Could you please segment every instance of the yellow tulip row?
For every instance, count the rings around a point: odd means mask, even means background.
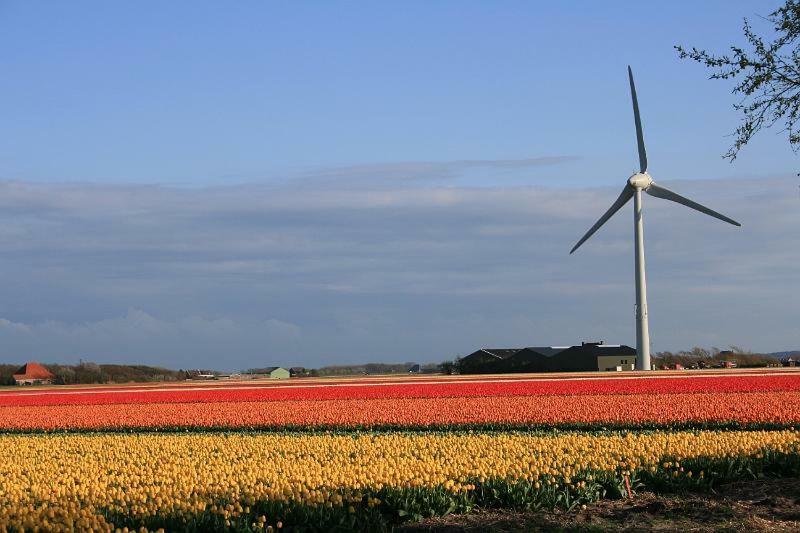
[[[494,478],[568,484],[587,470],[619,472],[671,468],[690,458],[756,456],[767,450],[796,454],[800,449],[800,432],[792,430],[774,431],[687,431],[596,435],[576,433],[542,434],[503,432],[471,433],[242,434],[236,433],[0,435],[0,531],[39,527],[44,530],[114,530],[101,514],[104,509],[136,519],[168,514],[190,517],[203,512],[216,513],[227,519],[250,513],[250,507],[263,500],[294,502],[311,506],[350,506],[368,493],[386,487],[443,487],[454,492],[473,490],[472,482]],[[260,517],[253,525],[276,524],[277,517]],[[381,504],[370,496],[369,506]]]

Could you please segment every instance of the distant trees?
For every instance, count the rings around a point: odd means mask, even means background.
[[[104,378],[100,365],[92,362],[86,362],[82,361],[78,366],[74,368],[76,383],[104,383]]]
[[[692,348],[691,353],[694,357],[703,358],[708,358],[711,356],[710,351],[700,347],[696,347]]]
[[[757,34],[745,17],[743,31],[748,44],[747,49],[734,45],[730,46],[730,53],[719,55],[695,48],[687,49],[679,45],[675,47],[681,59],[691,59],[704,65],[713,71],[710,78],[723,80],[734,79],[738,82],[731,91],[742,99],[733,107],[742,113],[742,121],[734,133],[734,143],[723,157],[734,160],[742,148],[761,130],[782,121],[793,151],[800,149],[800,133],[796,128],[800,113],[800,51],[797,40],[800,35],[800,0],[787,0],[783,6],[770,13],[765,19],[773,25],[775,36],[773,40],[766,40]]]
[[[447,375],[454,374],[456,369],[456,365],[453,361],[447,360],[439,364],[439,369],[441,373]]]
[[[185,376],[183,372],[143,365],[102,365],[91,362],[82,362],[77,365],[45,364],[44,366],[55,375],[54,383],[63,385],[74,384],[115,383],[138,382],[169,381],[182,380]],[[14,385],[13,373],[20,367],[22,363],[18,365],[0,365],[0,385]]]
[[[703,362],[713,366],[723,361],[731,360],[736,362],[738,367],[760,367],[776,363],[777,359],[771,356],[762,354],[756,354],[735,345],[731,345],[728,350],[723,351],[714,346],[710,350],[700,347],[695,347],[690,350],[684,350],[676,352],[663,351],[655,354],[654,363],[658,365],[673,365],[677,363],[687,368]]]
[[[15,382],[13,378],[13,372],[19,367],[12,365],[0,365],[0,386],[5,385],[15,385]]]
[[[317,368],[306,369],[306,375],[311,377],[328,376],[374,375],[393,374],[406,374],[418,363],[410,362],[403,363],[368,363],[349,365],[334,365]],[[423,374],[428,374],[440,372],[440,364],[436,363],[427,363],[423,364],[419,364],[419,372]],[[243,371],[244,374],[262,374],[266,373],[266,368],[253,368]]]
[[[463,373],[464,369],[463,360],[462,356],[458,355],[454,360],[450,361],[451,360],[445,361],[439,365],[439,371],[444,374],[458,374]]]
[[[51,372],[55,375],[54,383],[61,385],[78,383],[76,376],[76,372],[74,368],[69,366],[53,365],[46,365]]]
[[[401,373],[405,374],[416,363],[410,362],[404,363],[370,363],[354,365],[339,365],[322,367],[316,370],[319,376],[327,376],[350,375],[367,374],[371,375],[380,374],[394,374]]]

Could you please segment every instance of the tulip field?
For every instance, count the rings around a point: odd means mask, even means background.
[[[603,498],[631,498],[640,490],[665,491],[708,490],[716,484],[761,475],[800,475],[800,371],[765,371],[487,376],[426,376],[349,379],[307,379],[102,386],[0,388],[0,530],[181,530],[204,531],[385,530],[403,522],[475,509],[573,509]]]

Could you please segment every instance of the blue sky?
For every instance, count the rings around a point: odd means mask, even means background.
[[[634,161],[624,66],[631,63],[642,93],[642,107],[653,167],[674,178],[721,177],[783,172],[795,158],[771,133],[748,149],[735,167],[719,159],[737,122],[725,84],[708,82],[702,67],[678,61],[672,47],[677,42],[717,49],[740,40],[742,16],[764,14],[772,3],[730,1],[653,3],[411,2],[400,4],[340,2],[276,3],[240,2],[222,7],[217,2],[123,3],[93,2],[3,2],[0,7],[3,125],[0,135],[0,173],[8,179],[201,185],[284,179],[305,168],[410,161],[444,161],[464,159],[517,159],[540,155],[577,155],[593,162],[594,176],[581,163],[564,168],[556,178],[579,184],[613,183]]]
[[[735,343],[759,350],[794,348],[800,332],[789,319],[798,282],[790,266],[797,232],[773,236],[770,224],[798,225],[797,158],[778,129],[762,133],[732,164],[722,159],[738,121],[728,83],[709,81],[703,67],[676,59],[675,43],[721,50],[741,41],[742,17],[751,17],[759,30],[774,3],[750,1],[667,2],[405,2],[401,4],[342,2],[136,2],[3,2],[0,8],[0,183],[5,193],[0,268],[0,361],[133,360],[170,366],[263,366],[268,362],[309,365],[364,360],[439,360],[484,344],[566,344],[595,336],[633,344],[632,251],[628,215],[620,214],[573,258],[564,253],[603,212],[638,162],[625,70],[634,67],[652,176],[743,222],[740,233],[675,206],[654,206],[646,227],[654,350]],[[785,201],[787,215],[773,208]]]

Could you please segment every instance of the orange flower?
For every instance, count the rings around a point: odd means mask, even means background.
[[[521,425],[602,424],[618,424],[622,425],[721,422],[792,425],[800,423],[800,392],[754,392],[750,393],[693,393],[664,396],[647,394],[558,396],[554,395],[528,396],[366,399],[189,403],[0,407],[0,429],[76,429],[174,427],[225,427],[334,426],[422,426],[456,424],[517,424]]]

